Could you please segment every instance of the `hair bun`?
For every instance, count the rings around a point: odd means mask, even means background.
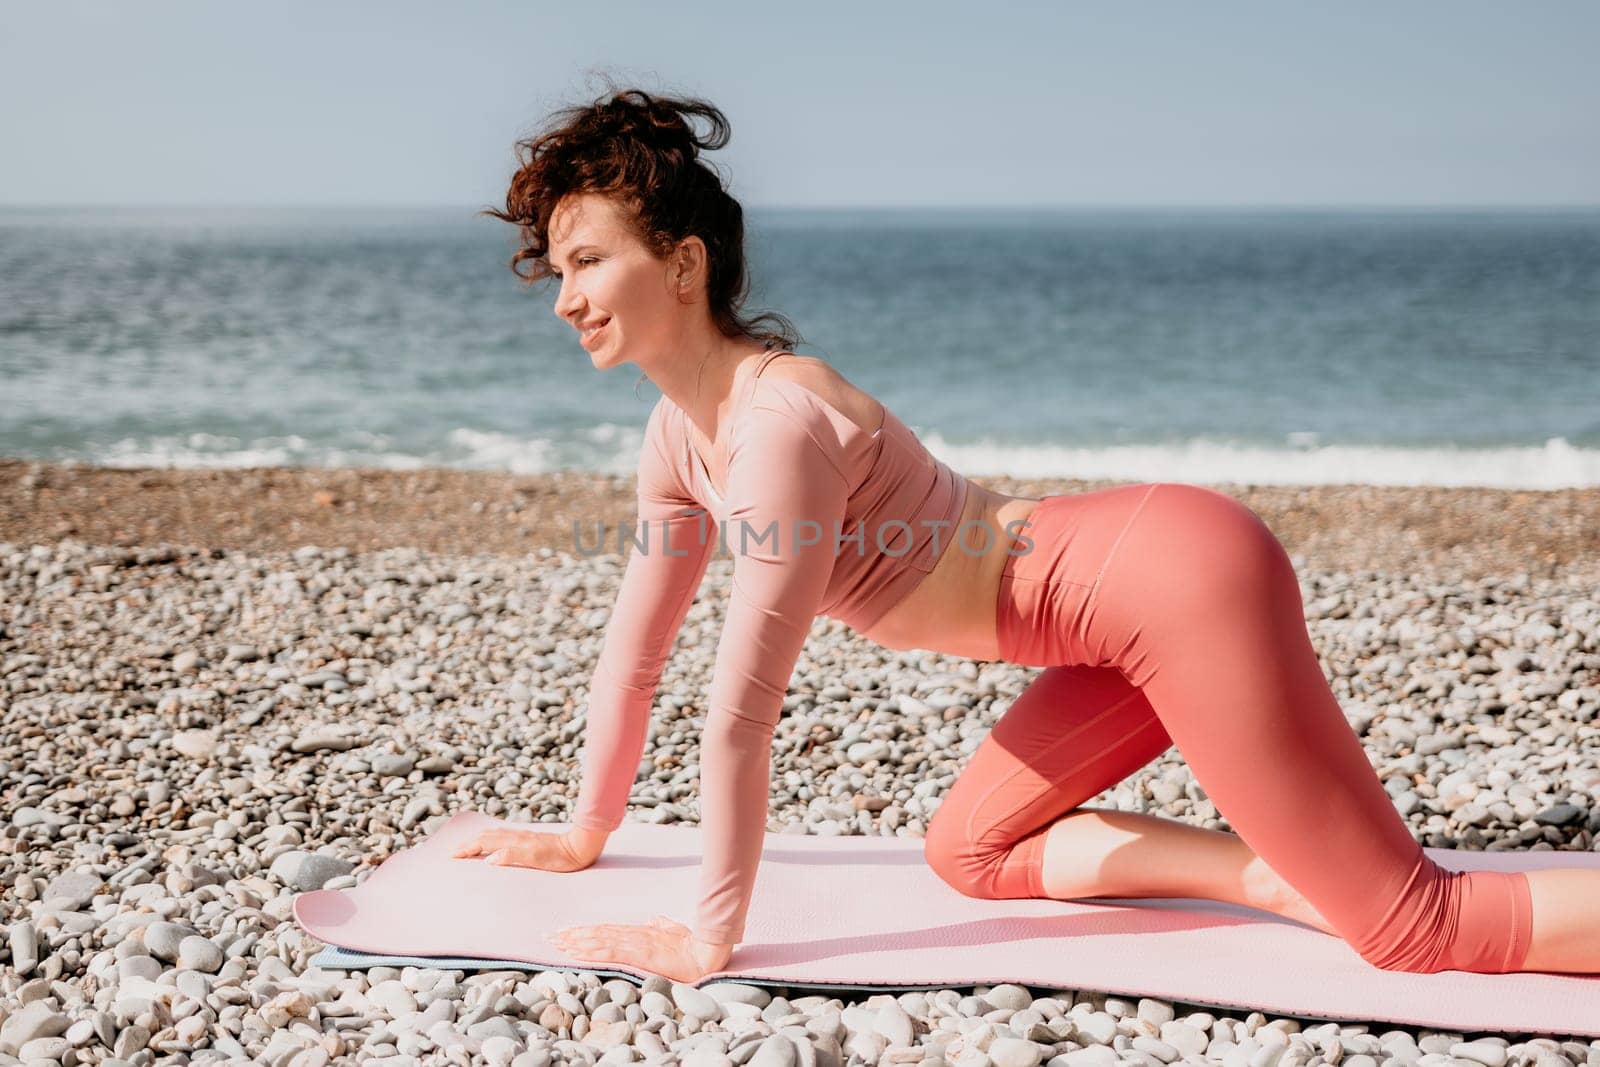
[[[651,96],[640,90],[630,88],[595,102],[593,110],[606,132],[641,139],[660,149],[675,149],[691,159],[696,158],[702,149],[719,149],[729,141],[729,126],[720,111],[696,101],[669,101]],[[688,120],[690,115],[697,115],[710,122],[711,128],[704,136],[697,134]]]

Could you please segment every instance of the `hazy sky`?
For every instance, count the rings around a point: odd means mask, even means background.
[[[1434,204],[1600,204],[1600,6],[1587,0],[1351,2],[900,3],[418,2],[96,2],[0,0],[0,203],[336,203],[481,205],[502,202],[514,144],[555,107],[590,99],[604,88],[597,73],[648,89],[707,97],[731,119],[730,147],[710,154],[745,205]]]

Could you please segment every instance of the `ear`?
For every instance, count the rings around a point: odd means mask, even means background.
[[[692,291],[700,279],[706,274],[709,260],[708,251],[702,239],[696,235],[691,235],[679,241],[674,259],[672,274],[672,283],[681,294]]]

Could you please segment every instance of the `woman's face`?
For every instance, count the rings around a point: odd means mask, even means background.
[[[560,290],[554,305],[555,314],[579,331],[579,340],[599,370],[630,360],[649,364],[654,353],[675,351],[674,337],[684,324],[687,307],[678,301],[667,261],[656,257],[630,232],[612,199],[599,194],[587,193],[563,197],[550,218],[548,259],[559,280]],[[582,332],[597,325],[595,332]]]

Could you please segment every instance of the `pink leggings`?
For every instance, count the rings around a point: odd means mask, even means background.
[[[998,591],[998,649],[1006,662],[1045,668],[1002,716],[950,790],[926,833],[926,858],[941,878],[968,896],[1045,898],[1041,870],[1046,832],[1058,818],[1141,768],[1174,744],[1233,831],[1364,958],[1380,968],[1425,973],[1451,969],[1493,974],[1520,970],[1531,942],[1529,882],[1523,872],[1453,872],[1429,860],[1393,805],[1325,678],[1306,629],[1297,579],[1285,550],[1258,515],[1227,494],[1194,485],[1161,481],[1044,498],[1030,517],[1031,552],[1010,558]]]

